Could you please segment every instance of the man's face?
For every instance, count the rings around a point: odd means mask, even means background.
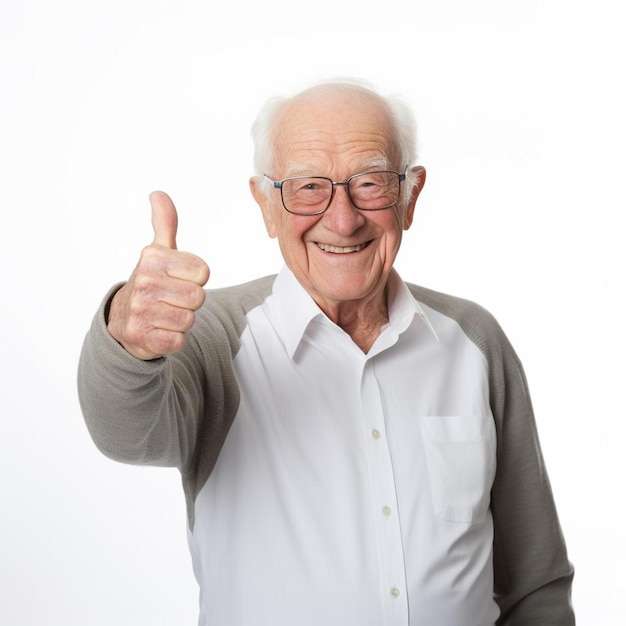
[[[402,231],[410,226],[417,194],[406,204],[378,211],[361,211],[351,204],[345,187],[337,186],[330,206],[322,215],[300,216],[288,213],[282,205],[279,190],[272,190],[269,201],[252,184],[253,192],[262,209],[269,235],[277,238],[286,263],[299,281],[322,309],[331,316],[344,303],[362,303],[382,301],[386,282],[401,243]],[[375,100],[350,98],[346,101],[336,97],[332,99],[305,100],[292,105],[281,121],[277,142],[280,147],[273,172],[267,173],[277,180],[293,176],[324,176],[336,181],[344,181],[352,175],[370,170],[403,168],[404,164],[393,162],[388,120]]]

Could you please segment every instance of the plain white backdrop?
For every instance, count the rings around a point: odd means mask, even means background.
[[[623,537],[625,460],[623,289],[623,148],[623,8],[621,3],[544,0],[511,3],[495,0],[318,1],[304,5],[284,0],[245,4],[186,0],[2,1],[0,5],[0,123],[1,279],[0,336],[4,354],[0,363],[0,623],[13,626],[171,626],[197,623],[197,590],[186,545],[184,503],[177,471],[119,465],[99,455],[86,432],[76,397],[75,376],[82,338],[108,286],[129,276],[142,246],[152,240],[148,194],[155,188],[167,190],[179,208],[179,246],[203,256],[213,270],[209,286],[222,286],[278,271],[281,263],[276,244],[266,237],[260,214],[248,192],[252,150],[248,128],[265,98],[326,77],[357,76],[406,97],[419,119],[420,161],[428,170],[427,183],[396,266],[405,279],[478,301],[496,315],[522,358],[532,391],[543,448],[576,576],[574,598],[580,625],[613,626],[626,623],[626,556]]]

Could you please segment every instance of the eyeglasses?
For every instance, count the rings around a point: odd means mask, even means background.
[[[400,183],[406,178],[406,174],[393,171],[373,171],[353,175],[345,181],[337,182],[325,177],[298,177],[288,178],[281,181],[274,181],[266,176],[273,184],[274,188],[281,190],[281,197],[284,208],[289,212],[296,215],[307,216],[318,215],[326,211],[331,204],[336,186],[344,186],[353,205],[360,210],[371,211],[387,209],[397,204],[400,196]]]

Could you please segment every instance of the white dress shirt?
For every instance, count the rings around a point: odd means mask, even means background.
[[[213,470],[195,499],[195,523],[188,533],[194,568],[201,591],[199,624],[206,626],[493,626],[500,612],[493,598],[491,487],[495,474],[496,444],[494,423],[489,404],[487,359],[453,319],[417,302],[395,273],[389,283],[389,322],[366,355],[345,332],[325,316],[286,268],[274,282],[272,294],[249,312],[233,364],[241,402]]]

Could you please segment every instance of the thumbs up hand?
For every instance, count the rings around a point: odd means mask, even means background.
[[[147,360],[175,352],[183,347],[186,332],[192,327],[195,320],[195,313],[203,304],[205,297],[204,287],[209,277],[209,269],[205,262],[195,255],[177,250],[176,241],[178,219],[176,209],[168,195],[162,192],[154,192],[150,195],[154,241],[143,249],[138,263],[127,283],[116,293],[111,303],[108,320],[108,331],[128,352],[141,359]]]

